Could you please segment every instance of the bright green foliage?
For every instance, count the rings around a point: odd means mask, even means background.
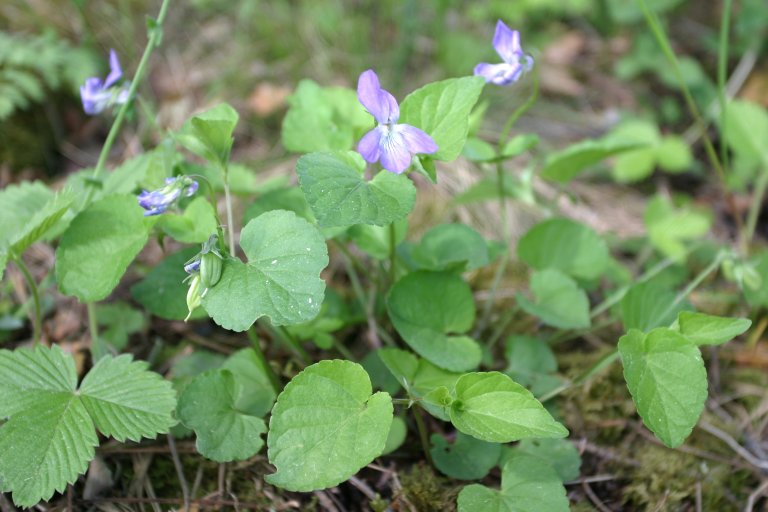
[[[398,449],[404,442],[407,436],[407,426],[404,420],[398,416],[393,416],[391,425],[382,455],[388,454]]]
[[[133,362],[129,355],[102,358],[91,370],[77,390],[77,377],[73,358],[57,347],[50,348],[39,346],[33,350],[0,351],[0,417],[9,418],[0,428],[0,491],[12,492],[14,503],[27,508],[49,497],[56,491],[61,492],[83,472],[94,455],[94,448],[98,443],[95,429],[120,441],[154,437],[159,433],[166,432],[175,422],[172,416],[175,405],[175,394],[170,384],[157,374],[149,371],[145,362]]]
[[[420,269],[437,271],[450,270],[468,271],[483,267],[489,263],[489,253],[486,241],[478,232],[471,228],[462,224],[444,224],[432,228],[424,234],[419,244],[414,247],[411,256]]]
[[[373,127],[371,117],[359,102],[355,90],[337,87],[321,87],[312,80],[302,80],[294,93],[288,100],[290,107],[283,121],[282,130],[282,143],[288,150],[299,153],[307,153],[317,151],[350,150],[366,130]]]
[[[679,313],[678,318],[678,325],[680,333],[687,339],[697,345],[721,345],[742,334],[748,330],[752,323],[749,319],[741,318],[731,318],[721,317],[699,313],[684,311]]]
[[[518,257],[533,268],[539,270],[554,268],[576,279],[591,280],[598,278],[605,272],[610,260],[610,256],[607,245],[599,235],[587,226],[568,219],[561,218],[548,220],[535,224],[520,240],[518,246]]]
[[[182,282],[188,275],[183,269],[184,263],[199,252],[199,247],[192,247],[171,254],[150,271],[144,279],[132,286],[131,293],[136,300],[153,315],[169,320],[183,320],[187,315],[187,307],[185,298],[188,286]],[[207,316],[201,308],[193,313],[192,318]]]
[[[234,331],[245,331],[260,317],[268,316],[274,325],[296,324],[309,320],[318,314],[323,298],[325,283],[319,277],[319,273],[328,263],[327,247],[323,238],[314,226],[290,212],[280,209],[262,214],[249,222],[241,231],[240,244],[248,259],[247,264],[233,258],[226,260],[220,281],[203,297],[203,306],[217,324]]]
[[[283,210],[292,211],[302,218],[312,223],[316,221],[305,196],[299,188],[295,187],[282,187],[270,190],[259,196],[247,209],[244,218],[244,224],[264,213],[269,211],[278,210]]]
[[[495,148],[490,144],[480,139],[473,137],[468,138],[463,150],[463,155],[471,161],[487,163],[506,160],[516,157],[535,146],[539,143],[539,137],[535,134],[522,134],[514,137],[508,141],[502,149],[500,156],[497,156]]]
[[[616,180],[622,182],[629,182],[638,181],[650,176],[657,166],[663,170],[670,173],[682,172],[689,169],[693,161],[693,156],[689,146],[680,136],[668,135],[662,136],[656,124],[650,121],[638,120],[624,122],[611,133],[610,137],[620,140],[636,142],[644,147],[620,154],[615,160],[613,168],[613,175]]]
[[[92,343],[91,350],[93,359],[97,360],[113,351],[118,352],[126,347],[130,335],[144,329],[146,322],[144,313],[131,307],[122,301],[108,304],[101,304],[96,306],[96,316],[98,324],[102,328],[99,332],[99,343]]]
[[[536,457],[542,461],[552,466],[558,474],[563,482],[574,480],[580,476],[581,457],[575,445],[566,439],[526,439],[511,447],[505,447],[498,464],[503,468],[506,462],[521,454],[525,454]]]
[[[674,320],[679,312],[688,306],[682,301],[675,305],[676,294],[662,282],[655,280],[650,280],[632,286],[619,303],[620,316],[625,330],[636,329],[647,332],[656,327],[669,326]]]
[[[232,373],[242,390],[236,401],[235,405],[237,410],[258,417],[263,417],[269,412],[276,398],[276,392],[273,387],[268,376],[268,368],[264,367],[264,362],[258,357],[252,348],[240,350],[229,357],[222,367]]]
[[[543,178],[562,183],[566,183],[588,168],[611,156],[636,149],[643,145],[630,141],[616,140],[609,138],[604,138],[599,140],[584,140],[558,152],[549,155],[540,174]]]
[[[462,480],[474,480],[484,478],[497,463],[501,452],[501,445],[478,440],[473,437],[457,432],[455,441],[449,444],[445,438],[437,434],[433,434],[430,439],[432,445],[430,452],[436,467],[444,474],[450,477]]]
[[[185,426],[195,431],[197,438],[196,446],[198,451],[207,458],[220,462],[247,459],[258,452],[264,443],[260,435],[266,432],[266,425],[260,417],[249,414],[237,407],[237,403],[243,393],[234,375],[228,369],[209,371],[198,376],[185,388],[179,399],[178,410],[179,418]]]
[[[63,236],[56,252],[56,279],[63,294],[74,295],[84,302],[98,301],[108,296],[118,283],[129,265],[146,243],[151,229],[157,218],[143,216],[143,209],[139,206],[135,196],[129,195],[116,195],[107,197],[91,204],[76,216]]]
[[[401,116],[399,122],[412,125],[422,129],[432,137],[439,147],[438,152],[429,156],[437,160],[452,161],[460,155],[468,134],[470,113],[481,93],[485,84],[484,79],[475,76],[449,79],[429,84],[409,94],[400,105]]]
[[[227,166],[233,141],[233,132],[239,118],[238,114],[230,105],[223,103],[194,116],[186,122],[182,128],[174,137],[180,144],[193,153],[222,168]]]
[[[747,101],[739,100],[734,100],[727,105],[725,123],[727,142],[734,152],[741,156],[760,162],[764,165],[768,164],[768,149],[765,142],[768,138],[768,112],[761,106]]]
[[[364,224],[359,224],[349,228],[347,233],[354,243],[364,252],[374,258],[381,260],[389,258],[391,247],[391,232],[389,226],[380,226]],[[395,231],[394,244],[396,247],[404,240],[407,232],[408,224],[407,219],[404,218],[394,222],[394,233]]]
[[[516,295],[517,302],[524,311],[539,318],[545,324],[564,329],[573,329],[586,328],[590,326],[589,303],[586,293],[578,286],[574,280],[556,269],[547,269],[532,273],[530,285],[535,301],[531,302],[521,294]]]
[[[0,193],[0,204],[4,205],[0,211],[0,251],[8,252],[12,255],[21,255],[28,246],[45,236],[48,231],[60,220],[68,210],[74,199],[73,193],[66,189],[58,193],[54,193],[39,181],[22,183],[5,187]],[[0,266],[1,273],[4,266]]]
[[[710,212],[686,204],[677,208],[667,199],[661,196],[656,196],[648,202],[644,215],[644,221],[650,241],[656,249],[672,259],[680,260],[684,258],[686,251],[684,242],[702,237],[709,231],[712,222]]]
[[[521,454],[515,456],[503,466],[501,487],[498,491],[478,484],[474,484],[464,487],[458,497],[458,512],[568,512],[569,502],[563,485],[555,470],[547,463],[536,457]]]
[[[366,165],[358,153],[311,153],[300,158],[297,164],[297,170],[301,189],[304,193],[318,222],[321,227],[348,226],[359,224],[385,225],[404,218],[412,211],[415,202],[416,190],[412,182],[404,175],[398,175],[382,170],[370,181],[366,181],[363,174]]]
[[[508,442],[528,438],[560,438],[568,435],[567,429],[557,422],[534,396],[527,390],[504,374],[497,372],[477,372],[463,375],[455,384],[455,399],[450,408],[450,419],[457,429],[478,439],[491,442]]]
[[[350,361],[326,360],[310,366],[294,377],[279,396],[272,412],[268,437],[268,453],[270,462],[278,468],[276,472],[265,477],[268,483],[293,491],[308,491],[331,487],[347,479],[383,452],[392,421],[393,409],[390,395],[384,392],[372,393],[370,379],[361,366]]]
[[[230,162],[227,168],[227,172],[230,191],[233,195],[247,196],[249,198],[255,194],[259,193],[266,184],[258,182],[256,174],[252,168],[238,163]],[[183,162],[181,167],[186,175],[199,175],[203,177],[207,180],[200,183],[201,189],[203,193],[208,194],[208,184],[212,188],[214,192],[221,193],[224,191],[224,184],[223,173],[214,166],[200,166],[187,162]]]
[[[167,212],[159,218],[158,227],[169,236],[182,243],[202,243],[208,240],[210,235],[216,233],[218,224],[213,206],[203,197],[197,197],[190,202],[181,214]]]
[[[474,369],[480,364],[481,350],[477,342],[464,334],[471,328],[475,318],[475,306],[470,288],[461,278],[451,274],[419,271],[409,274],[397,282],[392,288],[387,298],[387,310],[396,329],[406,342],[420,355],[436,365],[451,371],[464,371]]]
[[[511,336],[507,341],[505,354],[508,361],[508,367],[503,371],[516,382],[530,389],[534,395],[540,396],[559,385],[560,379],[553,374],[557,369],[557,362],[551,348],[542,340],[528,336]]]
[[[619,340],[618,348],[624,368],[624,376],[636,407],[645,425],[665,444],[671,448],[679,446],[691,432],[703,409],[707,394],[707,374],[698,347],[679,333],[668,328],[657,328],[646,334],[633,328]]]
[[[753,275],[752,279],[758,282],[757,287],[744,286],[743,289],[744,296],[749,304],[753,307],[768,306],[768,286],[763,286],[764,283],[768,283],[768,252],[764,251],[759,253],[750,261],[746,263],[748,267]]]

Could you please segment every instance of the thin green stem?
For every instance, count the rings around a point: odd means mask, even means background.
[[[99,339],[98,334],[98,325],[97,316],[95,308],[95,304],[93,302],[86,303],[87,309],[89,330],[89,334],[91,338],[91,353],[93,354],[95,349],[98,350]]]
[[[586,371],[571,382],[563,384],[549,392],[539,398],[540,402],[545,402],[559,395],[563,392],[571,388],[582,384],[586,382],[592,377],[611,364],[620,357],[617,349],[613,349],[599,360]]]
[[[276,327],[266,320],[260,320],[259,323],[271,334],[273,338],[277,340],[290,349],[301,361],[305,366],[310,364],[310,358],[307,352],[295,338],[283,327]]]
[[[392,401],[393,405],[405,405],[409,407],[415,403],[414,399],[408,398],[393,398]]]
[[[509,136],[510,131],[518,119],[527,111],[531,108],[538,98],[539,90],[539,74],[538,69],[536,66],[533,73],[532,90],[531,94],[525,102],[513,112],[512,116],[507,120],[503,128],[497,144],[497,157],[501,156],[505,145]]]
[[[726,88],[729,39],[729,34],[732,6],[732,0],[724,0],[720,32],[718,54],[717,81],[718,95],[720,110],[720,159],[726,173],[729,167],[727,147],[727,125],[725,121],[726,117],[727,105]]]
[[[515,317],[521,308],[516,304],[515,306],[509,309],[506,313],[500,320],[496,329],[487,343],[488,350],[491,350],[502,336],[509,325]]]
[[[34,308],[33,321],[33,345],[37,345],[41,341],[42,331],[42,310],[38,287],[31,273],[19,255],[13,260],[21,272],[26,282],[32,296]]]
[[[356,362],[357,358],[351,353],[348,348],[341,343],[335,336],[331,336],[332,343],[335,349],[346,359],[350,361]]]
[[[678,293],[673,301],[659,316],[659,318],[664,318],[671,312],[686,298],[713,272],[719,267],[726,255],[726,251],[719,251],[710,264],[698,274],[694,278],[685,288]]]
[[[234,227],[231,196],[228,178],[228,168],[224,166],[223,173],[224,178],[223,180],[224,184],[225,200],[226,213],[227,217],[227,227],[229,251],[232,257],[236,257],[235,248]]]
[[[397,261],[396,246],[396,233],[395,226],[394,222],[389,224],[389,259],[390,263],[389,276],[390,286],[395,284],[396,279],[396,265]]]
[[[92,177],[94,181],[98,179],[106,164],[108,156],[124,120],[130,104],[146,72],[149,60],[154,49],[159,45],[162,34],[161,28],[167,14],[170,0],[163,0],[156,22],[156,28],[150,31],[147,44],[128,91],[128,100],[122,104],[111,127],[101,151],[95,168]],[[88,190],[83,205],[83,209],[89,204],[92,199],[95,192],[95,187],[91,186]]]
[[[752,195],[743,237],[743,248],[748,251],[749,244],[753,239],[759,215],[768,186],[768,169],[762,169],[755,184],[754,190]]]
[[[412,407],[411,409],[418,429],[420,440],[425,457],[430,465],[435,466],[431,456],[428,433],[421,413],[422,409],[421,407]]]
[[[252,325],[247,331],[247,335],[250,341],[257,358],[266,372],[270,382],[276,394],[279,394],[282,389],[282,386],[279,378],[272,367],[269,363],[261,347],[259,339],[255,329]]]

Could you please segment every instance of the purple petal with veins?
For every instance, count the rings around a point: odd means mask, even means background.
[[[357,92],[359,100],[368,111],[381,124],[387,124],[396,123],[400,114],[399,107],[395,98],[387,91],[381,88],[378,77],[374,71],[370,69],[361,74],[359,78]]]

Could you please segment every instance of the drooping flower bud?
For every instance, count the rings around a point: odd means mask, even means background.
[[[166,178],[164,187],[151,191],[144,190],[137,197],[140,206],[145,209],[144,216],[150,216],[162,214],[169,208],[177,203],[180,198],[192,196],[198,190],[198,183],[187,176],[179,176]]]
[[[202,254],[201,257],[199,266],[202,283],[206,289],[203,295],[220,280],[222,272],[223,261],[221,256],[215,252],[211,251]]]
[[[187,294],[186,299],[188,310],[188,314],[184,321],[188,321],[193,311],[202,304],[201,281],[200,274],[195,274],[192,278]]]

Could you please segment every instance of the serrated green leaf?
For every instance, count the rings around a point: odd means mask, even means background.
[[[222,369],[230,370],[242,391],[236,398],[236,409],[252,416],[263,417],[269,412],[276,398],[276,393],[273,388],[263,361],[257,357],[253,348],[241,350],[230,356],[222,366]]]
[[[216,233],[218,225],[214,209],[205,197],[197,197],[190,202],[182,213],[165,213],[159,217],[158,226],[162,231],[176,240],[183,243],[202,243],[208,240],[211,234]]]
[[[232,258],[225,261],[221,279],[204,297],[203,306],[217,324],[234,331],[245,331],[260,317],[267,316],[274,325],[284,325],[297,324],[314,318],[319,311],[324,296],[325,282],[319,278],[320,271],[328,264],[328,255],[325,240],[315,227],[291,212],[277,209],[263,214],[249,222],[241,231],[240,244],[248,260],[248,264]]]
[[[518,305],[526,312],[537,317],[546,324],[563,329],[576,329],[589,327],[591,323],[589,313],[589,303],[586,293],[569,277],[558,270],[551,268],[532,273],[530,286],[535,298],[535,302],[531,302],[520,294],[516,295]]]
[[[281,134],[283,144],[290,152],[307,153],[317,151],[349,150],[364,133],[373,126],[370,116],[361,105],[354,90],[338,87],[322,87],[310,80],[302,80],[294,93],[288,100],[290,107],[284,118]]]
[[[480,364],[481,350],[477,342],[464,334],[471,328],[475,318],[475,305],[470,288],[461,278],[451,274],[419,271],[407,275],[395,284],[387,297],[387,310],[396,329],[406,342],[420,355],[436,365],[451,371],[464,371],[476,368]]]
[[[371,181],[366,181],[363,175],[364,163],[359,154],[340,153],[311,153],[300,158],[297,164],[297,170],[301,189],[304,193],[311,208],[321,227],[349,226],[357,224],[385,225],[404,218],[412,211],[415,202],[416,190],[413,184],[407,176],[394,174],[387,171],[380,171]]]
[[[62,393],[41,395],[36,402],[14,416],[0,428],[0,488],[4,492],[12,492],[13,503],[22,507],[31,507],[40,501],[49,499],[54,491],[63,492],[68,484],[74,482],[78,476],[86,471],[89,462],[94,456],[94,447],[99,444],[92,420],[78,397],[71,393]]]
[[[606,158],[624,152],[636,149],[642,145],[635,142],[608,138],[597,140],[585,140],[575,144],[561,151],[552,154],[548,157],[540,174],[543,178],[562,183],[566,183],[591,166],[596,164]]]
[[[698,420],[707,397],[707,374],[698,347],[679,333],[668,328],[657,328],[646,334],[633,329],[619,339],[618,349],[624,368],[624,376],[636,407],[645,425],[665,444],[671,448],[679,446],[690,433]]]
[[[196,448],[203,456],[218,462],[226,462],[246,459],[259,452],[264,443],[260,435],[266,432],[266,425],[262,419],[239,409],[236,404],[241,393],[234,375],[228,370],[222,369],[209,371],[198,376],[185,388],[179,399],[178,410],[179,418],[185,426],[195,431],[197,437]]]
[[[473,437],[457,432],[455,441],[449,444],[445,438],[437,434],[433,434],[430,439],[431,443],[430,453],[437,469],[447,476],[462,480],[474,480],[484,478],[497,463],[501,452],[501,445],[478,440]]]
[[[498,372],[476,372],[466,374],[459,378],[455,387],[455,399],[450,409],[450,420],[457,429],[478,439],[491,442],[508,442],[528,438],[559,438],[568,436],[568,430],[555,420],[537,399],[527,390],[506,375]]]
[[[227,165],[233,141],[233,132],[239,118],[238,114],[230,105],[223,103],[196,115],[186,122],[179,133],[175,134],[175,139],[187,149],[199,156],[223,168]]]
[[[719,345],[724,344],[747,331],[751,325],[751,320],[743,318],[729,318],[716,316],[693,312],[684,311],[679,313],[678,318],[679,331],[683,336],[697,345]]]
[[[567,512],[569,508],[569,501],[560,479],[550,465],[536,457],[520,454],[511,459],[502,469],[502,478],[501,487],[499,491],[477,484],[473,484],[463,488],[458,497],[458,512]]]
[[[328,360],[311,365],[294,377],[279,396],[272,412],[268,437],[268,453],[270,462],[276,466],[276,472],[265,477],[268,483],[293,491],[308,491],[331,487],[347,479],[383,452],[392,420],[393,408],[390,395],[384,392],[372,393],[370,379],[360,365],[348,361]]]
[[[420,128],[430,135],[438,145],[439,150],[430,156],[436,160],[451,161],[457,158],[461,152],[468,135],[470,113],[485,86],[485,81],[480,77],[472,76],[445,80],[429,84],[409,94],[400,105],[400,122]]]
[[[189,275],[183,269],[184,263],[200,251],[198,247],[192,247],[174,253],[168,256],[147,274],[145,278],[131,287],[131,294],[141,305],[154,315],[169,320],[183,320],[187,315],[186,294],[189,286],[182,281]],[[192,318],[207,317],[205,310],[199,309],[193,313]]]
[[[606,242],[591,228],[566,218],[546,220],[535,225],[520,239],[517,250],[519,258],[536,270],[554,268],[576,279],[590,280],[598,278],[605,272],[610,260],[610,255]]]
[[[150,229],[154,224],[155,218],[143,217],[143,209],[139,206],[135,196],[125,195],[109,196],[93,203],[75,217],[62,238],[56,253],[56,277],[60,290],[66,295],[74,295],[84,302],[94,302],[105,298],[116,287],[128,266],[147,242]]]
[[[580,476],[581,457],[577,448],[573,443],[565,439],[525,439],[513,447],[505,447],[498,464],[503,467],[507,462],[520,454],[526,454],[537,458],[553,467],[563,482],[574,480]]]
[[[656,280],[650,280],[632,286],[621,300],[619,308],[621,318],[625,330],[636,329],[647,332],[657,327],[670,325],[680,311],[687,307],[685,303],[681,301],[675,306],[676,294],[668,286]]]
[[[176,405],[175,393],[170,382],[164,379],[158,374],[147,370],[147,364],[142,361],[133,361],[132,356],[126,354],[115,358],[107,357],[101,358],[85,377],[80,387],[80,398],[99,431],[120,441],[128,439],[137,441],[143,437],[154,438],[159,433],[167,432],[176,422],[172,415]]]
[[[414,261],[421,269],[438,271],[447,270],[473,270],[489,264],[488,246],[484,238],[475,230],[462,224],[444,224],[432,228],[425,233],[418,245],[414,249],[412,255]]]

